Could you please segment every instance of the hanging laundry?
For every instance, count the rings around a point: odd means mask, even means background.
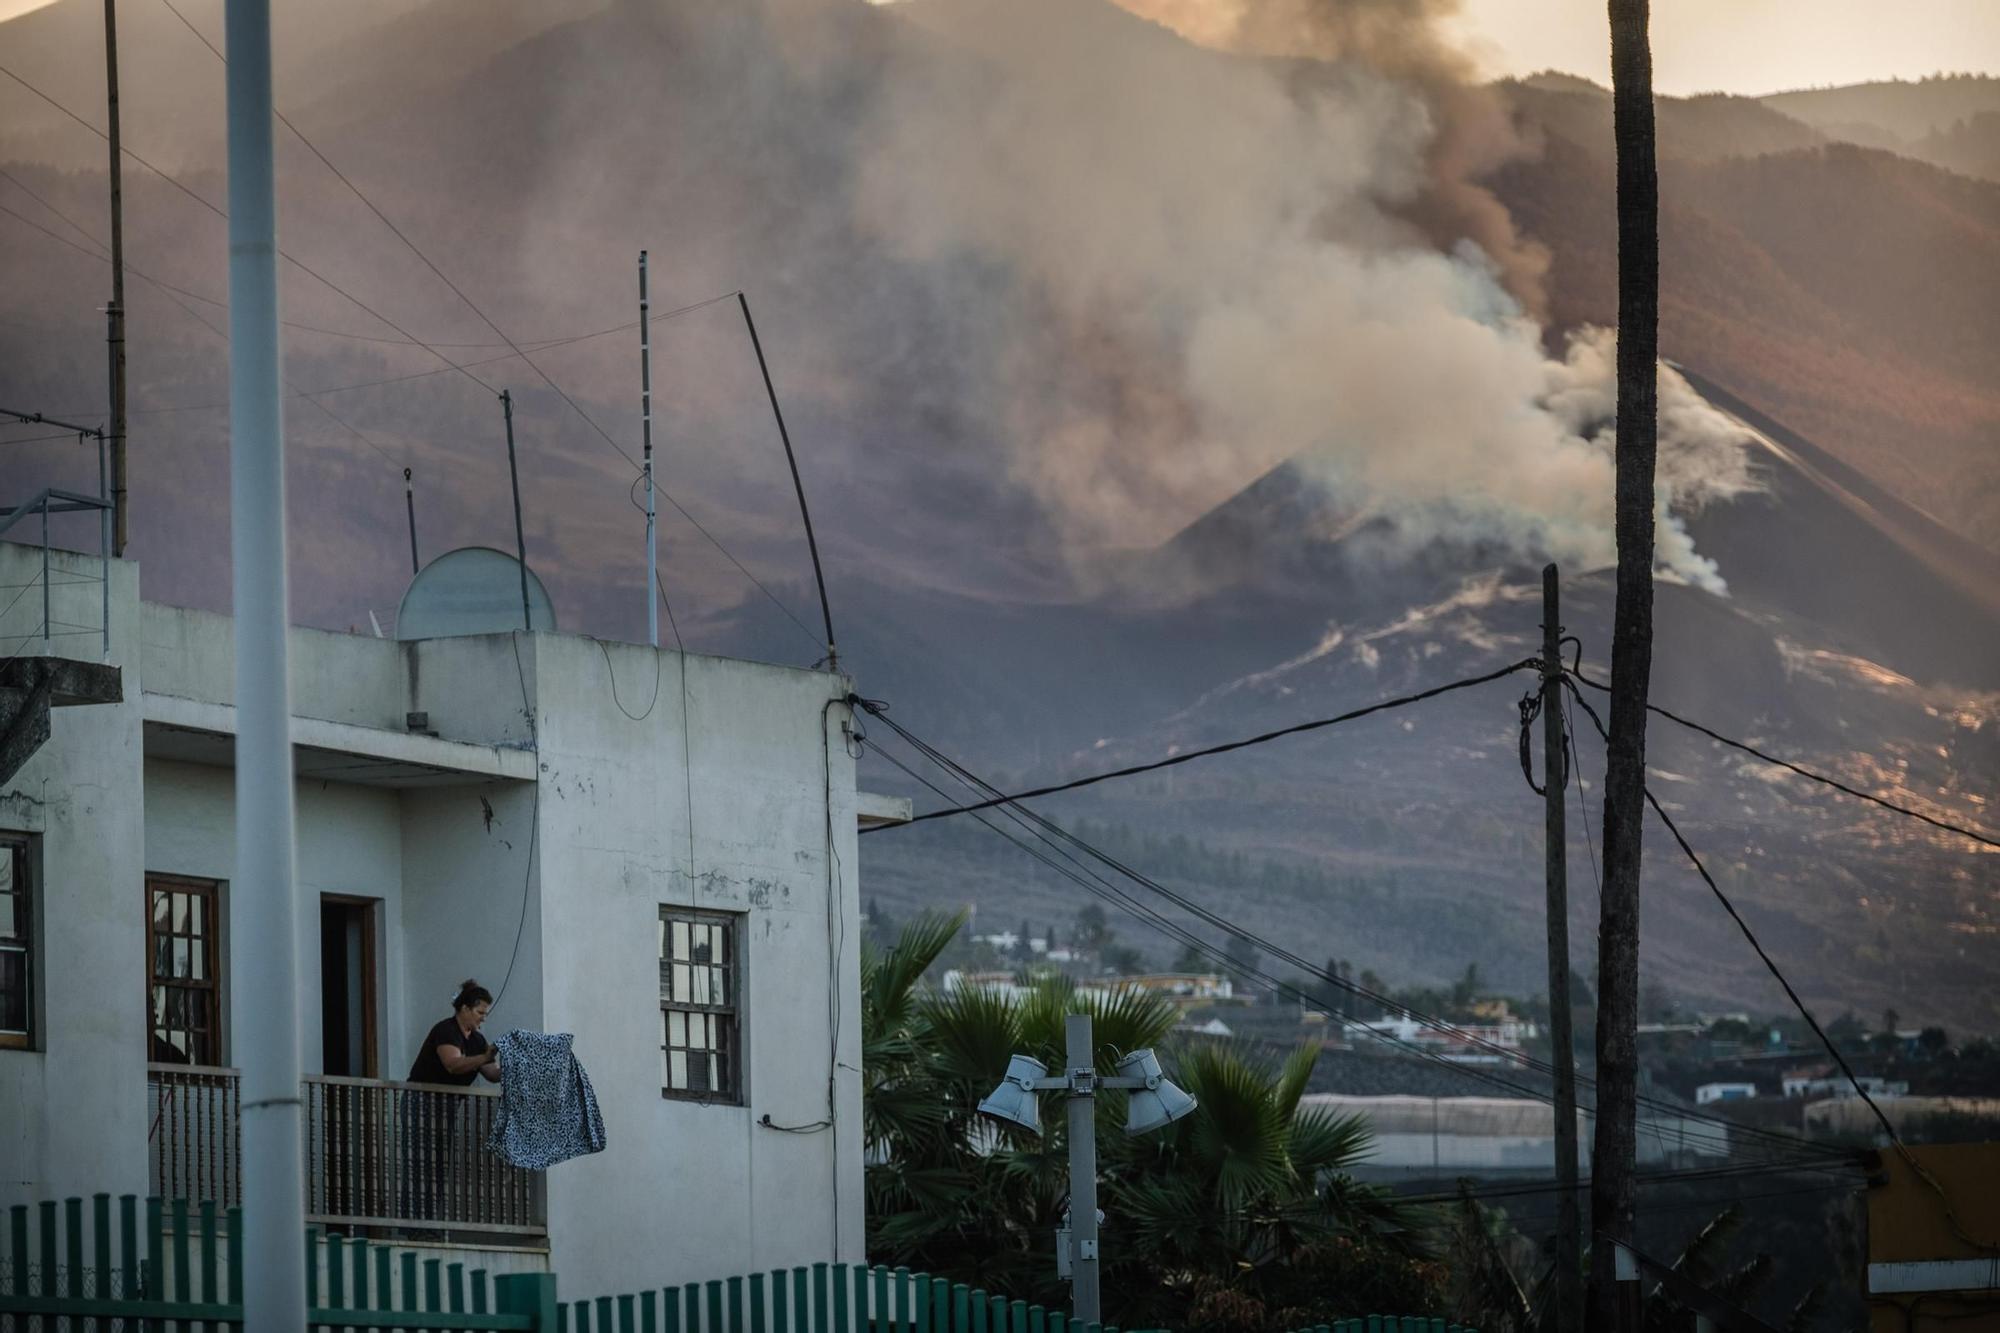
[[[606,1144],[605,1128],[589,1078],[572,1052],[573,1034],[548,1034],[517,1030],[502,1036],[497,1048],[502,1078],[500,1102],[486,1146],[512,1165],[539,1171],[574,1157],[602,1151]]]

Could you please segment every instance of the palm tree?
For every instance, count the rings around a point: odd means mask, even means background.
[[[1645,738],[1652,644],[1658,313],[1658,191],[1647,0],[1609,0],[1616,160],[1619,288],[1617,367],[1615,521],[1617,559],[1604,820],[1604,864],[1599,933],[1599,1008],[1596,1035],[1598,1089],[1591,1175],[1591,1229],[1598,1234],[1631,1240],[1636,1141],[1638,938],[1642,829],[1645,801]],[[1586,1327],[1611,1329],[1618,1321],[1612,1263],[1594,1264]],[[1571,1309],[1558,1327],[1577,1327]]]
[[[1317,1051],[1304,1050],[1274,1069],[1227,1047],[1200,1044],[1173,1052],[1174,1078],[1198,1098],[1197,1112],[1159,1133],[1133,1140],[1124,1134],[1125,1097],[1111,1092],[1098,1098],[1101,1196],[1107,1216],[1104,1282],[1124,1321],[1180,1317],[1205,1296],[1226,1289],[1280,1327],[1312,1322],[1311,1296],[1330,1302],[1325,1318],[1347,1312],[1357,1283],[1384,1287],[1383,1302],[1414,1308],[1434,1293],[1432,1273],[1414,1258],[1423,1219],[1346,1175],[1371,1145],[1364,1122],[1300,1106]],[[1166,1042],[1179,1018],[1170,1004],[1140,989],[1081,992],[1061,977],[1032,977],[1018,996],[982,989],[928,990],[919,983],[960,927],[954,918],[931,916],[911,921],[888,950],[863,949],[864,1122],[869,1146],[868,1199],[870,1257],[936,1272],[1022,1298],[1059,1303],[1064,1293],[1054,1277],[1054,1234],[1065,1208],[1067,1147],[1061,1117],[1050,1115],[1040,1137],[986,1121],[974,1109],[1016,1051],[1062,1066],[1064,1015],[1091,1012],[1102,1073],[1129,1051]]]

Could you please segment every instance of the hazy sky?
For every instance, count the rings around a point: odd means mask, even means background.
[[[1763,93],[1809,86],[1899,77],[1914,78],[1938,71],[2000,73],[2000,0],[1653,0],[1652,19],[1656,88],[1670,94],[1712,91]],[[1608,83],[1605,0],[1462,0],[1466,12],[1459,25],[1491,74],[1518,74],[1553,68]],[[0,19],[42,7],[51,0],[0,0]]]
[[[1651,25],[1657,90],[1674,95],[1715,90],[1751,94],[1896,77],[1908,79],[1939,71],[2000,73],[2000,0],[1699,0],[1653,0]],[[1464,17],[1458,25],[1492,74],[1518,74],[1553,68],[1609,83],[1606,0],[1464,0]]]

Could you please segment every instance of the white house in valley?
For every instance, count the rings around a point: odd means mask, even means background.
[[[295,628],[290,641],[297,818],[297,967],[309,1214],[320,1227],[472,1247],[490,1268],[551,1266],[576,1296],[864,1255],[859,1056],[857,826],[907,817],[907,805],[857,793],[844,679],[830,674],[536,631],[400,641]],[[263,999],[237,983],[244,942],[233,939],[233,638],[230,618],[141,601],[136,564],[53,553],[46,619],[38,589],[0,615],[0,750],[18,761],[0,795],[0,1206],[102,1191],[238,1201],[234,1017]],[[421,1037],[470,975],[498,994],[486,1029],[569,1032],[601,1102],[609,1148],[538,1175],[512,1171],[480,1148],[494,1093],[418,1093],[403,1082]],[[452,1096],[454,1130],[443,1149],[407,1132],[410,1098]],[[40,577],[42,550],[0,543],[0,583],[26,588]],[[408,1188],[430,1171],[445,1182],[438,1191]],[[39,707],[48,738],[30,747]]]

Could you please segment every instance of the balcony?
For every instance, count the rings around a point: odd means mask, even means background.
[[[546,1236],[546,1206],[539,1174],[511,1167],[484,1147],[498,1106],[497,1090],[444,1087],[345,1077],[313,1076],[304,1079],[305,1200],[309,1223],[352,1233],[440,1233],[447,1239],[488,1244],[539,1244]],[[241,1203],[240,1075],[233,1069],[149,1063],[149,1160],[153,1193],[230,1207]]]

